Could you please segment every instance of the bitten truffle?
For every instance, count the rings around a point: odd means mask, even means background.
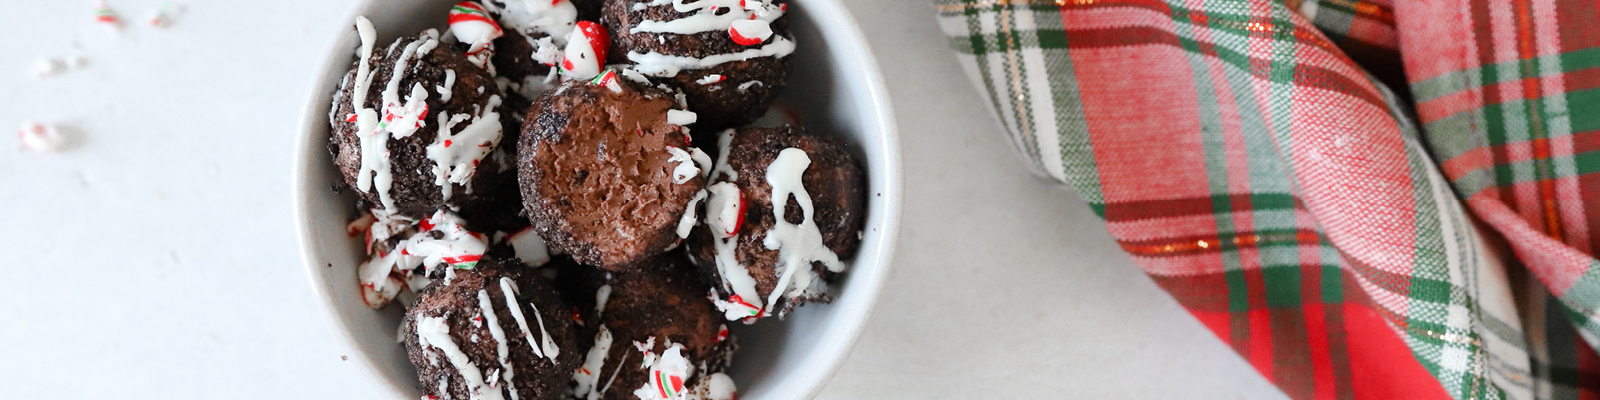
[[[681,240],[676,230],[692,199],[704,186],[703,171],[710,158],[690,146],[682,125],[693,122],[693,113],[673,109],[673,99],[660,92],[624,81],[612,81],[610,86],[570,81],[536,101],[528,117],[518,147],[519,180],[527,214],[535,231],[553,248],[571,255],[578,262],[618,271],[663,252]]]

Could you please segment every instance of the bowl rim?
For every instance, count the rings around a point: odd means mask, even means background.
[[[838,0],[793,0],[825,17],[811,19],[826,38],[830,51],[853,61],[863,73],[860,77],[865,85],[867,102],[857,107],[871,107],[863,124],[879,134],[876,139],[884,157],[884,212],[879,251],[871,254],[858,253],[855,264],[869,262],[879,267],[864,271],[853,268],[849,278],[852,293],[865,298],[855,310],[840,310],[850,316],[840,329],[824,330],[843,344],[823,347],[806,358],[825,361],[826,368],[802,368],[809,388],[800,398],[814,398],[842,367],[846,357],[858,342],[892,268],[902,216],[903,168],[898,126],[888,90],[879,64],[855,18]],[[316,157],[327,157],[324,140],[312,140],[314,124],[325,124],[326,111],[319,94],[326,89],[324,79],[338,69],[348,68],[332,61],[337,58],[348,58],[351,51],[342,39],[347,27],[337,31],[313,76],[297,129],[292,159],[290,200],[294,214],[296,241],[302,264],[318,305],[346,354],[360,364],[361,373],[374,383],[383,383],[382,391],[401,398],[409,395],[400,389],[412,382],[399,382],[380,372],[384,367],[368,353],[359,350],[361,341],[350,321],[340,316],[317,256],[312,251],[316,244],[311,234],[313,219],[311,189],[305,186]],[[382,0],[362,0],[350,8],[342,26],[353,26],[357,17]]]

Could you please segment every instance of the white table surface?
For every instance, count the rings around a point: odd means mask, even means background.
[[[12,135],[0,136],[0,204],[7,214],[1,231],[0,296],[0,398],[90,399],[95,398],[374,398],[373,385],[344,354],[310,292],[296,252],[289,203],[290,154],[297,120],[316,66],[354,0],[188,1],[186,16],[168,31],[135,26],[117,36],[92,23],[89,1],[30,2],[1,0],[0,125],[8,130],[27,119],[57,123],[85,139],[75,150],[51,155],[23,152]],[[1284,398],[1162,292],[1120,253],[1093,214],[1072,192],[1030,177],[1010,150],[944,43],[927,0],[845,0],[871,40],[890,85],[904,143],[906,204],[896,265],[865,334],[821,399],[891,398]],[[46,81],[26,76],[40,57],[84,56],[89,66]],[[161,0],[112,0],[111,5],[136,23]]]

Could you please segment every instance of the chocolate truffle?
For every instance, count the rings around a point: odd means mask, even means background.
[[[677,231],[691,200],[704,186],[703,169],[709,166],[710,157],[690,146],[682,125],[693,123],[694,113],[672,109],[674,102],[667,94],[624,81],[610,80],[608,86],[569,81],[536,101],[527,119],[518,148],[519,179],[526,212],[534,228],[551,248],[569,254],[578,262],[612,270],[624,270],[641,261],[661,253],[682,240]]]
[[[615,400],[631,400],[654,397],[636,396],[635,391],[658,392],[657,384],[671,385],[671,381],[652,380],[652,370],[662,370],[672,375],[675,362],[686,369],[675,371],[681,379],[674,391],[710,389],[712,379],[727,380],[726,376],[710,378],[726,369],[735,346],[718,311],[707,298],[710,289],[678,252],[671,252],[647,261],[634,270],[613,273],[585,297],[593,297],[592,306],[580,308],[587,319],[594,321],[591,328],[596,334],[582,367],[574,377],[576,397]],[[720,382],[731,387],[732,381]]]
[[[797,126],[726,130],[718,140],[723,152],[714,168],[700,225],[694,228],[687,245],[691,258],[715,284],[720,296],[717,303],[729,320],[764,316],[774,312],[781,316],[806,301],[828,301],[825,283],[834,280],[859,247],[864,218],[866,175],[844,144],[831,138],[809,134]]]
[[[752,0],[737,2],[703,0],[685,5],[687,11],[680,12],[673,2],[657,3],[632,0],[607,0],[602,11],[602,21],[613,39],[612,63],[634,63],[633,68],[682,92],[687,98],[689,109],[701,117],[696,131],[709,133],[748,124],[761,116],[784,89],[791,66],[789,55],[795,47],[784,14],[786,5],[766,0]]]
[[[438,280],[423,290],[402,321],[401,339],[418,374],[419,384],[425,394],[434,398],[482,398],[481,394],[489,391],[500,392],[504,398],[537,399],[558,399],[565,390],[574,370],[580,365],[584,350],[576,346],[576,334],[566,313],[568,309],[538,273],[513,261],[503,262],[486,259],[470,270],[454,270],[452,277]]]
[[[491,75],[467,61],[464,55],[439,43],[437,32],[429,30],[421,35],[399,39],[385,50],[366,37],[362,48],[368,51],[364,66],[360,59],[346,76],[335,94],[329,116],[331,126],[330,149],[346,183],[371,204],[413,219],[425,219],[439,209],[459,209],[461,214],[503,218],[514,214],[516,193],[514,164],[508,144],[501,146],[503,130],[499,109],[504,100]]]

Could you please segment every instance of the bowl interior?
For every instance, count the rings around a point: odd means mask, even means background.
[[[832,287],[833,304],[811,304],[797,309],[785,321],[765,320],[755,325],[729,324],[742,345],[729,372],[739,385],[740,399],[805,398],[815,394],[835,371],[857,337],[887,272],[898,225],[901,179],[897,137],[887,95],[879,71],[855,23],[835,0],[795,0],[789,10],[796,49],[790,85],[778,103],[797,111],[803,126],[813,133],[838,136],[848,142],[869,171],[868,214],[863,244],[844,279]],[[364,260],[361,238],[347,236],[343,226],[356,216],[353,194],[329,190],[341,178],[327,151],[329,129],[327,118],[332,93],[351,64],[359,41],[352,29],[342,30],[318,79],[304,115],[296,164],[294,200],[303,256],[313,286],[353,354],[393,397],[419,398],[415,372],[395,339],[402,312],[396,305],[375,312],[364,305],[356,288],[356,266]],[[396,38],[432,27],[442,28],[451,0],[368,1],[356,11],[371,20],[378,32],[380,49]]]

